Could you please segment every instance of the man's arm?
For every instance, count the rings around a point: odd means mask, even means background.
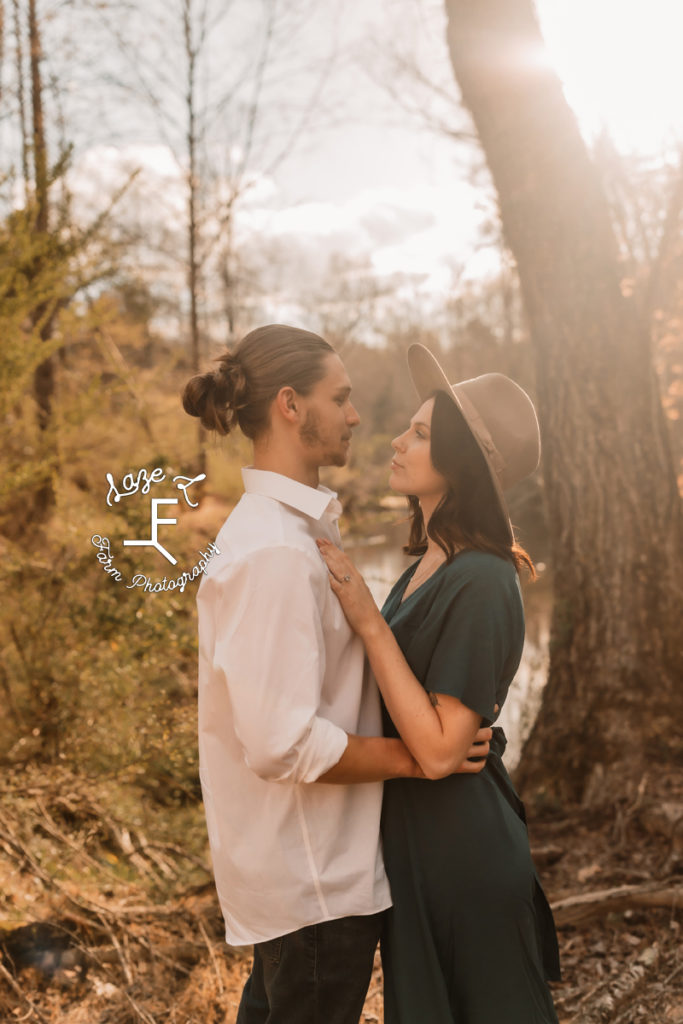
[[[348,738],[348,744],[339,761],[315,781],[323,783],[347,784],[382,781],[389,779],[404,777],[413,778],[424,778],[417,763],[400,739],[360,736],[351,734]]]
[[[339,761],[316,780],[321,783],[346,784],[381,781],[396,778],[422,778],[426,777],[401,739],[349,735],[347,747]],[[483,769],[490,747],[489,742],[493,734],[491,728],[483,728],[477,733],[465,759],[455,773],[476,774]],[[469,760],[475,757],[482,759],[477,761]]]
[[[205,600],[212,601],[215,626],[215,645],[208,654],[228,691],[234,731],[245,765],[264,781],[290,783],[312,782],[339,761],[349,741],[345,730],[320,715],[320,691],[325,662],[324,637],[320,615],[319,567],[306,552],[282,544],[252,552],[245,559],[226,567],[224,574],[209,581]]]

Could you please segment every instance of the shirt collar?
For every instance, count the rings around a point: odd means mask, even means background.
[[[301,512],[318,521],[328,509],[334,518],[338,518],[342,510],[341,505],[337,499],[337,494],[323,485],[313,488],[276,472],[260,470],[250,467],[244,467],[241,471],[246,492],[272,498]]]

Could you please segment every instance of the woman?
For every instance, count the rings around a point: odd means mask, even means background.
[[[409,366],[422,403],[406,432],[392,442],[391,488],[409,496],[413,520],[407,551],[421,556],[396,582],[380,614],[358,571],[332,543],[318,545],[330,571],[330,581],[353,628],[361,637],[384,700],[385,734],[402,737],[427,778],[385,782],[382,822],[385,860],[393,901],[382,943],[386,1024],[549,1024],[557,1020],[545,978],[560,978],[554,923],[531,860],[523,809],[497,752],[492,752],[483,771],[475,776],[453,775],[479,726],[495,721],[522,654],[524,623],[517,571],[534,568],[527,554],[515,544],[502,491],[535,470],[540,452],[538,425],[532,404],[523,390],[502,375],[490,374],[451,387],[434,357],[423,346],[413,345],[408,352]]]

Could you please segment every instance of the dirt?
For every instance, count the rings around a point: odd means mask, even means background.
[[[213,884],[208,872],[179,845],[156,841],[125,825],[92,798],[86,785],[72,778],[67,801],[61,784],[34,782],[3,786],[0,816],[0,933],[6,950],[0,968],[0,1020],[69,1024],[232,1024],[249,967],[250,950],[226,947]],[[546,817],[531,813],[530,838],[547,895],[557,909],[564,980],[552,985],[560,1024],[683,1024],[683,958],[680,939],[683,861],[680,781],[677,775],[662,776],[645,786],[637,801],[598,810],[579,808]],[[382,1024],[381,967],[378,955],[361,1021]],[[576,897],[595,894],[580,919],[568,924],[566,916],[576,912]]]

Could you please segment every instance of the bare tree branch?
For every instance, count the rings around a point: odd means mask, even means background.
[[[644,301],[644,315],[648,323],[659,300],[664,268],[667,262],[674,244],[679,237],[679,228],[683,206],[683,149],[679,155],[679,164],[677,173],[670,196],[655,256],[650,265],[651,266],[648,284]]]

